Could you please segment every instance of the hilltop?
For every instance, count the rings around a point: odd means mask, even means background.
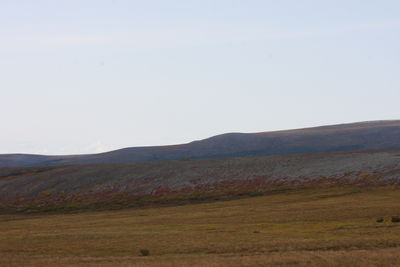
[[[334,152],[380,150],[400,149],[400,120],[394,121],[377,121],[335,125],[301,129],[270,132],[250,133],[228,133],[185,144],[165,146],[135,147],[121,149],[104,153],[83,155],[52,156],[21,154],[6,154],[0,155],[0,167],[45,166],[65,165],[140,162],[146,162],[183,159],[196,159],[229,158],[247,156],[262,156]]]

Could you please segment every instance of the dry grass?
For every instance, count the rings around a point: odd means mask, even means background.
[[[400,213],[399,190],[388,188],[364,189],[356,188],[306,190],[238,200],[193,205],[125,210],[52,215],[48,214],[28,215],[0,215],[0,266],[52,266],[56,265],[71,266],[393,266],[400,265],[400,224],[390,223],[390,217]],[[140,256],[140,249],[150,249],[150,255],[146,257]],[[375,222],[378,217],[386,218],[384,223]]]

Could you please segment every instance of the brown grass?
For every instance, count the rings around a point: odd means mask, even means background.
[[[390,217],[400,214],[399,190],[388,188],[331,188],[314,190],[309,189],[267,196],[220,202],[172,207],[158,207],[115,211],[85,212],[72,214],[0,215],[0,266],[53,266],[57,265],[70,266],[393,266],[400,265],[400,224],[390,223]],[[140,256],[140,249],[148,249],[151,254],[146,257]],[[384,217],[385,223],[375,223],[378,217]]]

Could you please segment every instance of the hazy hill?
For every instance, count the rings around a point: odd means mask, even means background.
[[[227,158],[243,156],[261,156],[326,152],[347,151],[381,150],[400,149],[400,121],[375,121],[373,122],[365,122],[291,130],[255,133],[228,133],[202,140],[180,145],[126,148],[105,153],[85,155],[57,156],[51,156],[20,154],[10,154],[0,155],[0,167],[8,166],[13,167],[22,166],[88,164],[138,162],[182,159],[187,158],[197,159],[216,158]]]

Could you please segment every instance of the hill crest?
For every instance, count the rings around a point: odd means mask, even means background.
[[[297,154],[329,152],[383,150],[400,149],[400,120],[391,120],[387,121],[372,121],[332,125],[298,129],[267,132],[249,133],[227,133],[184,144],[161,146],[131,147],[98,154],[54,156],[23,154],[6,154],[0,155],[0,167],[44,166],[59,165],[88,164],[142,162],[183,159],[187,158],[196,159],[219,158],[228,158],[246,156],[263,156]]]

